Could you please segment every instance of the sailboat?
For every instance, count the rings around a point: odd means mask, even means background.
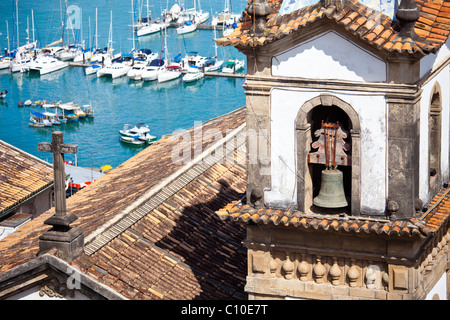
[[[100,59],[101,65],[96,69],[98,69],[96,73],[98,78],[99,77],[107,75],[113,76],[112,75],[114,69],[108,68],[118,59],[120,59],[121,53],[114,55],[112,53],[114,49],[112,48],[113,38],[112,27],[113,29],[112,10],[110,16],[110,20],[109,39],[107,48],[105,48],[104,52],[100,54],[96,54],[96,59]],[[122,70],[118,70],[117,74]]]
[[[166,82],[181,77],[182,73],[182,70],[180,66],[176,65],[168,65],[164,70],[159,73],[157,77],[158,83]],[[167,30],[168,29],[164,28],[164,43],[165,57],[167,60],[169,56],[167,46]]]
[[[137,33],[138,38],[139,37],[159,32],[166,26],[165,22],[163,21],[150,22],[150,19],[148,18],[147,22],[138,28],[136,33]],[[148,0],[147,1],[147,16],[151,16],[150,15],[148,7],[149,8]]]
[[[26,28],[27,36],[27,42],[25,45],[19,46],[19,25],[18,14],[19,16],[18,7],[18,0],[16,0],[16,18],[17,40],[17,48],[13,52],[14,58],[10,62],[10,73],[21,72],[25,72],[29,70],[29,65],[33,59],[33,51],[36,47],[36,42],[30,43],[29,40],[29,22],[27,17],[27,30]]]
[[[188,15],[193,16],[194,18],[194,22],[198,24],[200,24],[206,22],[209,18],[209,12],[205,11],[204,11],[201,9],[200,0],[194,0],[194,8],[189,9],[185,10],[185,14]],[[198,3],[198,7],[199,9],[197,11],[197,1]]]
[[[240,14],[235,14],[230,11],[231,9],[231,1],[229,0],[225,0],[225,3],[224,10],[216,16],[212,18],[212,24],[213,26],[218,25],[222,25],[224,26],[231,25],[239,20],[240,16]]]

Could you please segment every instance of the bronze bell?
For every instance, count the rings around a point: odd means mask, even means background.
[[[348,204],[345,196],[343,182],[343,173],[339,170],[337,170],[336,153],[337,150],[345,150],[345,144],[343,139],[346,135],[339,126],[339,122],[335,123],[325,123],[322,121],[320,133],[322,138],[317,142],[324,147],[318,149],[322,149],[325,156],[325,161],[326,169],[322,171],[321,178],[321,187],[318,196],[313,199],[313,204],[320,207],[329,208],[337,208],[346,207]]]
[[[313,204],[320,207],[329,208],[337,208],[346,207],[348,203],[345,197],[343,182],[343,173],[339,170],[336,169],[332,170],[327,169],[322,171],[321,180],[321,187],[318,196],[313,199]]]

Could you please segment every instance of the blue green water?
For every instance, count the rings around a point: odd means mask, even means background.
[[[17,73],[11,74],[7,71],[0,71],[0,90],[9,90],[6,99],[0,99],[0,139],[51,163],[51,154],[36,151],[38,143],[51,141],[51,132],[55,130],[64,131],[64,142],[79,145],[77,157],[78,165],[88,167],[99,167],[105,165],[117,166],[144,148],[124,144],[119,141],[118,131],[126,123],[134,124],[140,122],[149,124],[152,134],[158,137],[182,129],[191,127],[198,122],[203,122],[241,107],[245,104],[245,96],[242,78],[206,77],[199,82],[192,84],[182,83],[181,79],[166,83],[132,81],[125,77],[113,80],[109,78],[98,78],[94,75],[86,77],[82,67],[71,67],[43,76],[25,73]],[[128,53],[133,47],[131,28],[131,1],[119,0],[101,0],[95,1],[77,0],[68,1],[68,5],[76,5],[82,8],[83,18],[82,23],[84,39],[89,44],[89,16],[92,36],[94,34],[95,18],[95,8],[98,7],[98,38],[99,46],[106,46],[110,21],[110,11],[113,11],[113,36],[115,52]],[[45,0],[39,2],[19,1],[19,44],[26,44],[27,17],[29,17],[31,39],[31,10],[34,10],[35,34],[39,48],[60,38],[60,0]],[[28,126],[30,113],[34,111],[43,111],[38,107],[18,107],[18,101],[35,100],[73,102],[81,105],[91,103],[95,109],[95,118],[82,120],[48,128],[33,128]],[[178,36],[174,28],[169,28],[167,41],[169,54],[173,56],[179,52],[184,55],[186,51],[198,51],[200,55],[209,56],[214,54],[213,30],[199,30],[184,36]],[[0,48],[7,48],[6,20],[8,20],[10,45],[13,49],[15,45],[15,3],[11,0],[0,1]],[[162,34],[155,34],[135,40],[136,48],[149,48],[154,51],[160,51],[162,42]],[[214,13],[223,10],[223,0],[201,0],[202,9]],[[149,1],[153,17],[158,17],[167,4],[167,0]],[[219,57],[235,56],[244,59],[243,55],[233,48],[218,48]],[[241,12],[246,4],[247,0],[236,0],[232,3],[234,12]],[[169,0],[169,9],[175,1]],[[69,155],[66,160],[76,160]],[[186,7],[192,7],[186,0]]]

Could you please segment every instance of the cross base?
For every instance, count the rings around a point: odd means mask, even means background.
[[[75,227],[70,227],[69,224],[75,220],[76,216],[72,215],[68,215],[61,217],[54,215],[45,221],[45,223],[54,226],[39,237],[39,249],[41,253],[54,248],[58,250],[59,257],[66,261],[72,261],[80,255],[82,254],[84,247],[84,239],[83,230]]]

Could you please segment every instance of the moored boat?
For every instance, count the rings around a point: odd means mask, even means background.
[[[0,91],[0,98],[5,98],[8,92],[7,90],[3,90],[5,91]]]
[[[204,74],[198,67],[194,66],[190,66],[188,69],[187,73],[183,76],[182,80],[187,83],[196,81],[202,79],[204,76]]]
[[[229,58],[231,59],[226,60],[223,65],[222,68],[222,72],[225,73],[231,73],[233,74],[240,70],[244,68],[245,62],[246,61],[234,58]]]
[[[177,66],[167,66],[163,72],[159,73],[157,79],[159,84],[160,83],[161,83],[173,80],[178,78],[182,75],[182,71],[181,67]]]

